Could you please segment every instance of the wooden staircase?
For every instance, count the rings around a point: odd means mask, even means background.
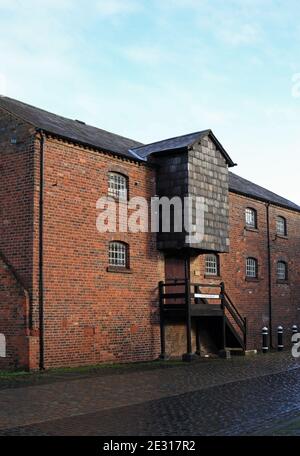
[[[219,341],[220,353],[228,352],[233,355],[240,354],[245,354],[247,343],[247,320],[240,313],[232,301],[225,289],[224,283],[216,284],[202,284],[192,283],[188,280],[178,280],[174,279],[159,283],[160,317],[161,341],[161,357],[165,357],[165,325],[167,321],[178,320],[185,321],[187,332],[187,358],[193,358],[191,338],[192,324],[193,319],[198,322],[210,319],[216,323],[216,335]],[[197,352],[200,352],[200,342],[196,336],[197,342]]]

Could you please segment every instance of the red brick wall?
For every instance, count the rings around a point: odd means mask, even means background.
[[[192,276],[194,281],[219,283],[224,280],[229,295],[241,314],[248,319],[248,349],[261,349],[261,331],[263,326],[269,326],[269,295],[267,225],[266,204],[250,198],[230,193],[230,253],[220,255],[220,276],[214,280],[205,278],[205,272],[204,255],[200,255],[191,262]],[[285,345],[290,344],[292,324],[300,324],[300,297],[300,276],[299,259],[300,237],[300,213],[270,205],[270,220],[272,271],[272,302],[273,324],[273,340],[275,348],[277,341],[277,325],[283,325],[285,329]],[[245,265],[247,256],[257,258],[259,265],[259,276],[257,281],[250,282],[245,280]],[[257,210],[258,224],[258,231],[252,231],[245,229],[245,210],[247,206]],[[279,260],[287,261],[289,268],[289,280],[287,284],[277,284],[276,265]],[[276,237],[276,218],[279,214],[287,219],[288,233],[288,239]]]
[[[155,174],[152,168],[48,138],[45,145],[45,184],[44,251],[45,301],[44,305],[45,319],[45,367],[68,365],[91,364],[106,361],[135,361],[155,359],[159,353],[159,339],[157,309],[157,289],[159,278],[159,253],[157,252],[155,235],[146,233],[134,234],[99,233],[96,228],[96,219],[99,212],[96,208],[96,203],[99,198],[107,195],[107,175],[109,170],[116,168],[128,175],[130,197],[139,196],[149,197],[155,194]],[[108,260],[108,245],[110,240],[122,240],[130,245],[130,274],[107,272]],[[35,301],[39,297],[35,294]]]
[[[142,196],[148,199],[155,194],[155,171],[150,167],[47,137],[45,145],[44,252],[45,302],[45,367],[100,363],[104,361],[134,361],[154,359],[159,355],[158,307],[157,292],[158,281],[163,278],[163,260],[156,247],[156,236],[151,234],[100,234],[96,228],[96,203],[99,197],[107,195],[107,174],[109,170],[119,170],[129,176],[129,196]],[[0,330],[8,335],[9,357],[0,367],[28,366],[36,369],[38,361],[39,308],[38,304],[39,188],[40,143],[30,126],[1,111],[0,116],[1,143],[0,152],[0,248],[23,284],[23,290],[4,262],[0,266],[0,298],[3,326]],[[269,324],[268,303],[268,273],[266,207],[264,203],[230,193],[230,253],[220,256],[221,276],[217,281],[224,281],[229,294],[242,314],[249,319],[249,348],[261,348],[261,326]],[[286,329],[286,343],[289,339],[291,324],[299,324],[299,301],[300,283],[298,259],[300,252],[300,214],[272,206],[270,210],[271,230],[273,323],[274,333],[278,324],[283,324]],[[122,240],[130,245],[130,274],[107,272],[108,260],[108,245],[110,240]],[[248,256],[255,256],[259,262],[259,281],[250,283],[245,280],[245,261]],[[244,211],[247,206],[255,208],[258,214],[258,232],[245,230]],[[284,259],[289,265],[289,284],[277,284],[276,279],[276,262]],[[191,262],[192,279],[196,281],[204,281],[204,256],[200,255]],[[288,239],[276,237],[275,215],[283,215],[288,221]],[[175,335],[168,330],[171,343],[170,351],[179,352],[180,348]],[[186,350],[183,327],[179,325],[180,338],[183,354]],[[24,322],[28,316],[29,308],[33,320],[29,332]],[[10,143],[14,137],[18,144]]]
[[[0,239],[0,330],[7,338],[7,358],[0,358],[0,369],[30,367],[35,369],[38,365],[38,341],[37,332],[29,330],[29,319],[33,274],[33,201],[34,185],[33,162],[34,140],[34,130],[31,126],[0,109]]]
[[[37,367],[38,345],[38,338],[31,336],[29,329],[29,295],[20,282],[20,280],[13,269],[1,255],[0,257],[0,333],[4,335],[6,339],[6,357],[0,357],[0,369],[18,369],[31,367],[33,368]]]
[[[31,291],[32,283],[33,217],[33,195],[34,183],[33,168],[34,132],[30,126],[21,120],[17,119],[0,109],[0,202],[0,250],[6,257],[22,278],[27,288]],[[17,140],[16,144],[11,143],[12,138]]]
[[[264,203],[239,196],[235,194],[230,194],[230,251],[229,255],[223,255],[220,260],[222,280],[225,282],[227,292],[242,315],[247,318],[248,324],[248,349],[257,348],[261,348],[261,330],[264,325],[268,325],[268,271],[267,238],[267,228],[266,207]],[[255,257],[258,261],[258,270],[259,277],[258,281],[250,282],[246,281],[245,277],[246,271],[246,261],[247,257]],[[258,231],[250,231],[245,229],[245,209],[249,206],[257,211],[258,227]]]
[[[291,343],[291,328],[293,324],[297,324],[300,329],[300,268],[299,264],[300,252],[300,214],[273,206],[270,209],[271,231],[272,277],[273,327],[273,337],[276,343],[276,333],[278,325],[283,325],[285,330],[285,344]],[[288,265],[288,284],[282,284],[278,283],[276,273],[277,261],[284,260]],[[281,216],[287,219],[287,239],[276,236],[276,216]]]

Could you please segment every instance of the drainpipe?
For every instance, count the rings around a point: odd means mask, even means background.
[[[40,137],[39,136],[40,144],[40,171],[39,194],[39,335],[40,335],[39,339],[40,349],[39,366],[40,370],[45,370],[44,361],[44,275],[43,264],[44,266],[43,257],[43,242],[44,238],[43,234],[44,222],[44,141],[45,143],[43,131],[39,129]]]
[[[270,348],[274,347],[273,346],[272,319],[272,270],[271,251],[271,247],[270,226],[270,213],[269,209],[270,207],[270,203],[266,203],[267,223],[267,234],[268,240],[267,244],[268,252],[268,292],[269,300],[268,298],[269,304],[269,332]]]

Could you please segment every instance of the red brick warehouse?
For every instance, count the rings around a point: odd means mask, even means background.
[[[6,97],[0,97],[0,189],[1,207],[0,230],[0,332],[6,336],[7,356],[0,359],[0,368],[24,368],[31,369],[94,364],[102,362],[140,361],[157,359],[160,354],[193,356],[195,352],[199,354],[216,353],[225,348],[244,352],[261,348],[261,329],[266,325],[271,331],[270,343],[275,347],[277,327],[283,325],[285,332],[285,344],[290,343],[292,325],[299,325],[300,272],[298,262],[300,250],[300,207],[293,203],[230,172],[234,163],[211,130],[199,132],[147,145],[86,125],[82,122],[64,118]],[[187,242],[185,233],[120,232],[100,233],[96,225],[98,199],[102,196],[122,197],[123,193],[130,198],[138,196],[151,200],[154,196],[201,196],[205,206],[204,237],[201,242]],[[220,298],[211,300],[212,293]]]

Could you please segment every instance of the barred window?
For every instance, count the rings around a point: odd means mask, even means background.
[[[245,213],[245,218],[246,226],[249,227],[253,228],[257,228],[257,211],[254,209],[250,208],[246,208]]]
[[[214,254],[210,254],[206,256],[205,271],[207,275],[213,275],[217,276],[219,273],[219,267],[218,256]]]
[[[286,220],[284,217],[278,216],[276,222],[276,228],[277,234],[284,236],[288,235],[287,234],[287,225]]]
[[[251,278],[257,278],[258,276],[258,261],[254,258],[247,258],[246,263],[246,277]]]
[[[287,263],[283,261],[279,261],[277,264],[277,279],[280,280],[287,280],[288,276],[288,272]]]
[[[118,173],[112,172],[110,172],[108,176],[108,196],[110,196],[118,199],[125,200],[127,199],[127,180],[126,176],[123,175]]]
[[[114,241],[109,243],[109,266],[123,267],[126,268],[128,267],[128,247],[125,243]]]

